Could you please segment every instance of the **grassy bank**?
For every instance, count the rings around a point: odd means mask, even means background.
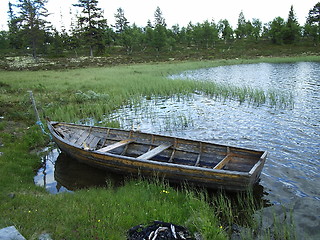
[[[29,97],[26,91],[31,89],[35,94],[37,100],[47,115],[53,119],[67,121],[74,121],[85,118],[90,117],[100,120],[101,116],[109,113],[120,106],[143,96],[147,97],[154,96],[171,96],[175,94],[183,95],[197,91],[202,92],[212,97],[221,98],[232,98],[238,101],[242,102],[247,100],[259,105],[268,102],[274,105],[282,104],[284,99],[288,99],[290,104],[290,95],[279,92],[275,94],[271,91],[267,89],[250,89],[245,87],[239,88],[212,83],[206,83],[190,81],[173,81],[166,78],[167,75],[176,73],[186,70],[224,65],[239,64],[262,62],[275,62],[314,61],[319,60],[319,57],[295,57],[293,58],[268,58],[248,60],[230,60],[187,62],[175,62],[156,64],[144,64],[128,65],[105,68],[85,68],[73,70],[41,71],[32,72],[28,71],[2,71],[0,80],[1,88],[1,100],[4,104],[3,111],[7,114],[13,111],[11,116],[20,119],[28,114],[32,114],[32,112],[25,111],[30,105]],[[19,108],[24,111],[15,111]]]
[[[0,118],[0,180],[1,184],[0,199],[0,227],[15,225],[27,239],[36,239],[41,232],[49,232],[54,239],[125,239],[126,231],[131,227],[142,223],[146,224],[153,220],[160,220],[186,226],[193,232],[200,232],[205,239],[227,239],[233,231],[231,226],[237,224],[246,230],[242,232],[250,238],[254,238],[254,234],[259,228],[252,216],[256,209],[261,208],[260,204],[254,204],[252,196],[240,196],[234,201],[228,197],[217,193],[210,198],[203,192],[194,192],[189,189],[177,190],[160,181],[149,182],[142,180],[129,181],[125,186],[118,188],[108,187],[101,189],[90,189],[78,191],[73,194],[67,193],[50,196],[44,189],[34,185],[33,177],[40,164],[40,158],[37,153],[38,149],[48,144],[49,139],[43,135],[35,123],[33,109],[30,103],[28,89],[33,91],[40,110],[53,120],[71,122],[90,117],[98,120],[124,104],[139,102],[141,97],[184,95],[198,91],[216,98],[229,98],[256,104],[272,104],[268,90],[249,90],[192,81],[170,80],[165,76],[185,70],[224,65],[245,63],[270,62],[319,61],[319,57],[296,57],[271,59],[202,61],[198,62],[176,62],[149,64],[123,65],[114,67],[48,71],[0,71],[0,101],[1,105]],[[279,229],[279,238],[291,239],[290,230],[283,235]],[[274,105],[281,104],[282,93],[276,94]],[[274,237],[270,231],[261,235]]]

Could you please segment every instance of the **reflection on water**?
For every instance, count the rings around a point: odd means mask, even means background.
[[[124,180],[123,176],[106,171],[95,168],[79,162],[71,158],[64,153],[59,151],[58,149],[52,149],[43,159],[43,165],[34,179],[35,183],[46,188],[49,192],[54,194],[64,192],[70,191],[74,191],[78,189],[93,187],[100,187],[107,186],[108,183],[112,186],[120,186]]]
[[[230,66],[186,72],[170,78],[184,78],[199,80],[225,82],[236,85],[279,90],[292,93],[294,100],[294,108],[282,109],[265,106],[258,107],[231,101],[220,102],[214,99],[198,94],[184,98],[165,98],[143,99],[140,105],[134,108],[126,106],[112,114],[106,121],[119,121],[122,128],[129,129],[133,127],[142,131],[195,139],[260,150],[267,150],[269,154],[261,176],[261,184],[267,193],[264,198],[272,203],[275,207],[265,209],[266,214],[272,217],[272,213],[281,214],[284,208],[288,209],[292,208],[298,234],[300,239],[311,238],[320,234],[320,189],[319,185],[320,173],[320,63],[270,64],[263,63],[259,64]],[[281,209],[277,208],[281,203]]]
[[[37,175],[34,177],[34,181],[36,185],[42,186],[46,188],[49,192],[55,194],[55,193],[64,192],[68,191],[69,190],[62,186],[55,180],[54,175],[54,171],[55,163],[60,153],[59,149],[54,149],[50,151],[47,149],[44,150],[49,153],[43,157],[42,162],[42,166],[38,171]]]
[[[124,179],[123,176],[106,171],[95,168],[79,162],[71,158],[62,152],[59,155],[55,164],[54,177],[58,184],[68,189],[73,191],[79,189],[87,188],[92,187],[101,187],[111,184],[111,186],[120,186],[123,182]]]

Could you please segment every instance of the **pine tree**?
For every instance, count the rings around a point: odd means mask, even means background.
[[[72,4],[76,7],[82,8],[82,15],[78,16],[79,32],[84,39],[85,43],[89,48],[90,56],[93,57],[93,51],[95,47],[98,52],[103,52],[105,48],[104,37],[107,26],[107,20],[103,18],[103,13],[101,9],[97,7],[99,1],[95,0],[78,0],[79,4]]]
[[[131,44],[133,41],[132,36],[129,35],[132,33],[132,32],[129,26],[128,25],[129,23],[124,15],[124,11],[122,8],[118,8],[117,11],[118,12],[114,15],[115,17],[115,25],[113,26],[115,29],[117,39],[119,39],[119,43],[125,47],[128,53],[132,51]]]
[[[252,39],[253,37],[256,41],[260,38],[262,29],[262,22],[258,19],[254,18],[252,21],[252,28],[253,26],[252,33]]]
[[[22,40],[21,33],[19,25],[19,20],[17,16],[15,14],[13,10],[14,5],[13,5],[10,1],[8,5],[9,9],[8,14],[9,18],[8,25],[9,29],[8,34],[9,43],[11,47],[15,49],[19,49],[22,48],[23,44]]]
[[[241,11],[238,18],[238,22],[237,29],[235,31],[237,38],[240,39],[244,38],[246,35],[246,22],[243,12]]]
[[[32,55],[35,59],[37,56],[37,49],[44,45],[45,40],[45,36],[48,32],[49,27],[50,29],[49,23],[44,19],[49,15],[47,10],[45,6],[47,4],[47,0],[18,0],[18,4],[16,6],[19,10],[19,15],[16,20],[19,22],[21,29],[21,34],[26,44],[31,47],[32,51]]]
[[[156,50],[158,52],[162,51],[167,45],[167,40],[168,40],[167,36],[167,32],[166,28],[162,25],[156,25],[156,26],[153,31],[153,34],[152,45]]]
[[[143,42],[144,34],[141,28],[138,27],[134,24],[131,26],[126,27],[123,33],[122,38],[122,43],[124,47],[125,47],[128,54],[132,53],[135,50],[141,49],[142,45],[143,47]]]
[[[144,41],[145,47],[152,47],[153,38],[154,34],[154,30],[152,24],[150,20],[148,20],[147,25],[144,30],[144,36],[145,34]]]
[[[284,19],[280,17],[276,17],[273,21],[269,23],[269,27],[268,34],[271,39],[273,43],[278,44],[283,44],[284,34],[285,34],[286,26]]]
[[[168,41],[166,25],[164,17],[162,16],[162,12],[160,8],[158,6],[154,14],[154,20],[155,26],[152,32],[152,40],[151,44],[153,48],[155,48],[157,52],[159,52],[164,49],[167,45],[167,39]]]
[[[318,2],[309,12],[307,20],[308,23],[318,25],[320,29],[320,2]]]
[[[8,33],[7,31],[0,31],[0,49],[9,49],[10,44],[9,40]]]
[[[190,25],[192,33],[192,38],[195,44],[200,48],[200,47],[205,48],[214,47],[216,40],[217,42],[218,36],[218,29],[216,25],[213,21],[211,22],[210,23],[207,19],[203,24],[198,23],[195,25]]]
[[[154,14],[154,15],[155,21],[154,19],[155,26],[160,25],[166,27],[166,23],[161,10],[159,6],[156,9],[156,10]]]
[[[227,41],[233,39],[233,30],[228,20],[226,19],[222,20],[220,20],[218,24],[219,33],[221,36],[223,40],[224,38],[225,43],[227,43]]]
[[[284,43],[288,43],[290,44],[296,42],[300,38],[301,34],[301,29],[295,15],[293,8],[293,6],[291,6],[286,24],[286,28],[284,34]]]
[[[116,32],[121,33],[128,27],[129,22],[128,22],[126,17],[124,15],[124,10],[122,8],[118,8],[117,11],[118,12],[114,15],[115,17],[115,21],[116,19],[115,26]]]
[[[319,2],[309,11],[307,21],[305,28],[305,30],[309,35],[313,37],[315,43],[317,44],[320,40],[320,2]]]

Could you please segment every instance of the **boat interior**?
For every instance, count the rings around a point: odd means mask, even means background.
[[[243,149],[215,144],[207,142],[197,141],[159,135],[111,128],[90,127],[79,125],[57,123],[53,125],[55,132],[67,142],[88,151],[96,151],[97,153],[106,154],[110,153],[115,155],[131,157],[136,159],[147,160],[207,168],[214,169],[219,169],[242,172],[249,172],[260,159],[264,152]]]

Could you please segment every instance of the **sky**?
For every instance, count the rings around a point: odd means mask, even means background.
[[[263,23],[267,23],[271,21],[276,17],[283,17],[286,21],[291,5],[292,5],[298,20],[301,25],[305,24],[308,13],[320,0],[267,0],[263,1],[259,0],[190,0],[99,0],[98,7],[102,8],[109,25],[113,25],[115,21],[114,16],[120,6],[124,11],[124,15],[132,25],[134,23],[142,28],[147,25],[148,19],[153,23],[155,10],[159,5],[167,24],[168,29],[178,23],[180,27],[187,26],[189,22],[196,23],[202,23],[206,20],[214,20],[217,24],[220,19],[227,19],[234,29],[237,27],[237,22],[240,12],[242,11],[246,20],[251,20],[255,18],[259,19]],[[71,21],[70,8],[72,8],[74,13],[77,8],[71,6],[79,1],[77,0],[48,0],[47,8],[51,15],[47,18],[58,30],[63,25],[68,27]],[[0,30],[7,30],[8,10],[8,0],[0,0]],[[16,0],[10,0],[13,4]]]

